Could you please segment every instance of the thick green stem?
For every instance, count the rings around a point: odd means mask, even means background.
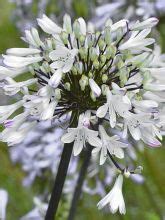
[[[92,148],[89,144],[87,147],[87,151],[85,153],[83,162],[81,168],[79,176],[77,182],[76,186],[72,200],[71,207],[69,213],[68,220],[73,220],[75,215],[78,202],[79,199],[81,195],[83,185],[84,181],[87,171],[90,161]]]
[[[63,150],[61,157],[60,163],[58,169],[58,170],[55,181],[51,196],[48,207],[47,212],[45,218],[45,220],[54,220],[56,219],[56,215],[62,192],[69,165],[70,160],[71,158],[73,147],[73,143],[68,143],[70,144],[65,144]],[[77,121],[76,116],[72,117],[71,118],[71,122],[70,126],[73,127],[74,127],[77,125]]]

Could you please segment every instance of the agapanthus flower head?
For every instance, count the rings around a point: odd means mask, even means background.
[[[29,46],[29,48],[13,48],[7,50],[7,55],[3,55],[5,67],[0,69],[1,77],[3,81],[2,88],[7,95],[11,95],[20,94],[21,100],[13,104],[0,107],[0,122],[4,124],[6,128],[1,132],[1,140],[11,145],[21,142],[29,131],[35,126],[38,121],[51,120],[58,120],[65,115],[69,115],[70,119],[68,131],[62,138],[63,142],[68,144],[74,142],[73,152],[76,157],[83,149],[87,149],[91,144],[94,153],[100,153],[100,164],[104,164],[108,157],[114,164],[121,174],[127,176],[135,171],[129,171],[125,174],[125,169],[118,165],[114,158],[124,159],[124,150],[128,146],[123,140],[120,141],[120,135],[110,135],[119,131],[123,133],[122,137],[126,139],[128,132],[136,142],[141,140],[151,147],[159,146],[162,137],[160,132],[161,128],[158,114],[161,102],[152,100],[152,95],[146,100],[144,96],[147,91],[153,92],[157,91],[161,92],[165,90],[164,82],[161,75],[163,66],[153,68],[154,62],[156,56],[153,47],[154,39],[149,37],[152,27],[157,23],[157,19],[152,18],[142,22],[138,22],[131,23],[127,20],[123,20],[113,23],[109,19],[101,31],[97,31],[90,25],[86,24],[83,18],[76,19],[73,24],[69,15],[64,16],[63,28],[56,24],[45,15],[37,20],[40,27],[45,33],[45,37],[42,41],[36,29],[27,30],[23,39]],[[29,79],[22,82],[18,82],[13,79],[20,74],[29,71]],[[19,113],[17,116],[11,117],[18,109],[23,109],[23,113]],[[156,77],[152,72],[157,71]],[[111,210],[116,211],[118,206]],[[122,176],[117,177],[121,180]]]

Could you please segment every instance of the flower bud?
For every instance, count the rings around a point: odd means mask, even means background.
[[[56,99],[60,100],[61,98],[61,91],[58,87],[56,90],[55,88],[55,95]]]
[[[86,86],[88,85],[88,77],[84,75],[82,75],[81,79],[79,81],[80,86],[82,91],[84,91]]]
[[[50,38],[49,37],[46,41],[47,47],[49,51],[52,51],[53,49],[52,42]]]
[[[91,99],[95,102],[96,101],[96,97],[92,91],[90,93]]]
[[[44,44],[40,39],[37,29],[33,28],[32,27],[31,32],[33,39],[37,45],[42,47],[43,49],[45,47]]]
[[[90,58],[93,62],[97,57],[96,50],[96,48],[91,47],[90,50]]]
[[[104,64],[106,61],[106,56],[105,55],[101,55],[101,57],[100,58],[102,63]]]
[[[69,15],[65,14],[63,20],[63,29],[69,34],[73,33],[72,32],[72,30],[71,19]]]
[[[93,65],[95,68],[96,69],[100,68],[99,67],[99,62],[96,58],[96,60],[94,60]]]
[[[99,40],[98,45],[100,50],[103,50],[105,48],[105,44],[104,40],[100,39]]]
[[[110,57],[114,58],[116,54],[116,47],[112,45],[111,45],[107,47],[106,52],[106,56],[108,60]]]
[[[75,65],[75,66],[78,73],[79,74],[81,75],[83,71],[83,66],[82,62],[80,62]]]
[[[64,31],[62,31],[61,34],[61,38],[64,44],[67,45],[68,43],[68,33]]]
[[[85,36],[83,35],[82,34],[79,38],[79,39],[81,46],[83,46],[85,41]]]
[[[82,60],[83,58],[85,61],[86,56],[86,52],[85,48],[81,48],[80,47],[79,52]]]
[[[96,97],[99,97],[101,94],[101,90],[99,86],[97,84],[93,79],[89,79],[89,85],[92,91]]]
[[[65,89],[68,91],[70,91],[70,83],[68,82],[67,81],[64,85]]]
[[[101,87],[102,91],[102,94],[105,95],[107,94],[108,86],[105,84],[104,83]]]
[[[73,30],[76,38],[78,39],[80,34],[80,25],[78,21],[79,20],[75,20],[75,22],[73,24]]]
[[[89,78],[92,78],[93,76],[92,72],[89,72],[88,75]]]
[[[88,34],[87,37],[87,43],[89,48],[93,46],[92,45],[94,44],[94,36],[92,34]]]
[[[111,32],[110,27],[106,27],[104,31],[105,33],[104,32],[105,43],[108,45],[112,44],[111,43]]]
[[[102,78],[103,83],[106,83],[107,79],[108,81],[108,77],[105,73],[104,75],[103,73]]]
[[[50,67],[48,63],[49,62],[44,61],[42,65],[45,70],[46,73],[50,72]]]
[[[73,74],[73,75],[77,75],[77,70],[75,66],[73,66],[71,70],[72,70]]]

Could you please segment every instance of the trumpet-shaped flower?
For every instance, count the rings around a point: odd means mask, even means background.
[[[103,106],[99,107],[96,113],[96,115],[100,118],[101,118],[105,117],[106,114],[109,110],[109,116],[110,124],[112,128],[115,127],[116,123],[116,114],[117,114],[122,117],[128,112],[131,107],[129,101],[127,97],[120,94],[115,95],[111,94],[113,93],[109,90],[108,89],[106,93],[107,101]]]
[[[1,132],[0,136],[0,140],[4,142],[7,142],[8,146],[12,146],[17,144],[23,141],[27,134],[36,124],[35,120],[34,122],[28,122],[24,123],[20,126],[15,126],[7,128]]]
[[[155,146],[160,146],[161,143],[155,137],[155,136],[159,136],[160,137],[154,125],[152,125],[152,123],[151,116],[145,113],[134,114],[130,113],[124,117],[124,124],[123,137],[125,138],[127,135],[127,129],[129,129],[129,131],[133,138],[137,141],[141,139],[147,144],[150,146],[157,147]]]
[[[39,18],[37,19],[38,23],[38,24],[43,30],[44,31],[49,34],[58,34],[60,33],[62,29],[57,25],[50,19],[44,14],[42,17],[43,18]]]
[[[7,119],[18,109],[23,106],[24,101],[20,100],[22,101],[19,101],[15,103],[10,105],[0,106],[0,123],[2,123]]]
[[[56,50],[52,51],[49,55],[50,59],[54,61],[53,62],[51,65],[51,68],[56,69],[61,69],[63,73],[69,72],[71,69],[73,65],[73,63],[75,59],[75,57],[78,51],[76,50],[78,49],[74,49],[70,50],[69,49],[65,47],[61,47],[59,46]]]
[[[149,51],[150,49],[145,46],[147,46],[152,44],[156,41],[152,38],[146,38],[146,37],[151,31],[151,29],[149,28],[147,29],[145,29],[140,32],[136,32],[136,31],[132,33],[131,37],[124,43],[119,46],[119,49],[122,50],[131,49],[131,50],[133,49]]]
[[[90,145],[94,146],[98,146],[99,142],[99,139],[97,138],[98,134],[98,132],[90,129],[88,128],[89,122],[89,121],[83,113],[81,116],[80,114],[78,126],[77,128],[68,128],[68,133],[67,133],[61,138],[62,142],[66,143],[70,143],[74,141],[73,152],[75,157],[76,156],[82,151],[83,147],[85,147],[87,141]],[[88,123],[87,124],[87,119],[88,121]]]
[[[20,91],[22,88],[22,90],[28,86],[29,86],[37,82],[39,80],[35,79],[31,79],[17,83],[16,81],[9,77],[8,76],[5,80],[5,86],[4,84],[3,89],[6,95],[14,95]]]
[[[22,68],[34,63],[40,62],[43,58],[41,56],[27,57],[22,57],[10,55],[3,55],[4,59],[4,61],[3,61],[5,65],[6,65],[13,68]]]
[[[93,149],[92,153],[94,154],[100,151],[100,165],[104,164],[107,158],[108,154],[108,152],[112,155],[114,155],[119,158],[124,158],[124,153],[123,148],[126,148],[127,146],[128,145],[119,141],[120,138],[116,135],[112,136],[113,137],[108,136],[103,126],[100,125],[99,128],[99,133],[101,138],[99,146]]]
[[[123,179],[123,175],[120,174],[117,178],[115,183],[111,191],[100,201],[97,205],[99,209],[102,209],[104,206],[109,205],[110,211],[113,213],[117,212],[118,208],[121,214],[125,214],[126,213],[125,204],[122,192]]]

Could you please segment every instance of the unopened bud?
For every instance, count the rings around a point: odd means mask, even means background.
[[[61,38],[63,42],[65,45],[68,44],[68,33],[64,31],[61,33]]]
[[[75,22],[73,24],[73,30],[76,38],[78,39],[80,34],[80,25],[78,21],[79,20],[75,20]]]
[[[105,43],[101,38],[98,43],[98,45],[101,51],[102,50],[105,48]]]
[[[104,33],[105,37],[105,41],[107,45],[110,45],[111,43],[111,32],[110,27],[106,27],[105,30],[105,35]]]
[[[101,57],[100,58],[102,63],[104,64],[106,61],[106,56],[105,55],[101,55]]]
[[[102,78],[103,83],[106,83],[107,79],[108,81],[108,77],[105,73],[104,75],[103,73]]]
[[[77,75],[77,70],[75,66],[73,66],[72,69],[73,75]]]
[[[70,83],[68,82],[67,81],[64,85],[65,89],[68,91],[70,91]]]
[[[96,58],[96,60],[94,60],[93,65],[95,68],[96,69],[100,68],[99,67],[99,62]]]
[[[92,72],[89,72],[88,74],[89,78],[92,78],[93,76]]]
[[[96,48],[91,47],[90,50],[90,58],[93,62],[97,57]]]
[[[105,84],[103,84],[101,88],[102,90],[102,94],[105,95],[107,94],[108,86]]]
[[[79,39],[81,46],[83,46],[85,41],[85,39],[84,35],[81,35],[79,38]]]
[[[55,96],[59,101],[61,98],[61,90],[57,88],[56,90],[55,88]]]
[[[72,32],[71,18],[70,17],[68,14],[65,14],[63,20],[63,29],[69,34],[73,33]]]
[[[81,79],[79,81],[80,86],[82,91],[84,91],[86,86],[88,85],[88,77],[84,75],[82,75]]]

